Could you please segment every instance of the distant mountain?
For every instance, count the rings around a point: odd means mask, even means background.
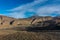
[[[60,26],[60,17],[56,17],[44,16],[46,17],[38,16],[33,16],[28,18],[18,19],[5,16],[0,15],[0,29],[5,28],[20,27],[51,27],[56,26]]]

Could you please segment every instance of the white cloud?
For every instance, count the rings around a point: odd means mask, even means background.
[[[10,17],[19,18],[25,18],[25,14],[24,16],[25,11],[21,12],[14,12],[9,14]]]
[[[51,15],[51,14],[56,12],[56,14],[60,14],[60,6],[58,6],[60,5],[56,6],[50,5],[52,6],[44,6],[37,9],[36,13],[39,15]]]
[[[17,18],[24,18],[26,16],[25,13],[25,12],[29,11],[27,12],[35,12],[33,8],[35,4],[36,5],[40,3],[42,3],[48,0],[35,0],[34,2],[28,3],[15,8],[14,8],[10,10],[6,10],[11,12],[13,13],[9,13],[10,15],[11,16]]]
[[[14,8],[10,10],[6,10],[9,11],[21,11],[31,9],[33,6],[34,8],[34,5],[40,4],[48,0],[36,0],[30,3],[25,4],[18,7]]]
[[[10,16],[17,18],[25,18],[26,17],[25,13],[28,12],[33,12],[41,16],[42,15],[47,16],[45,15],[50,15],[55,12],[57,12],[57,14],[60,14],[60,5],[48,5],[50,4],[37,8],[33,8],[37,5],[39,5],[49,0],[35,0],[34,2],[28,3],[15,8],[8,10],[6,11],[11,11]]]

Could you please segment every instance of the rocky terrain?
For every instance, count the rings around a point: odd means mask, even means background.
[[[60,16],[58,17],[59,16],[55,17],[45,16],[46,17],[37,16],[33,16],[28,18],[24,18],[20,19],[22,18],[18,19],[9,17],[0,15],[0,40],[60,40]]]
[[[31,32],[23,31],[19,31],[7,30],[2,30],[4,31],[0,31],[0,40],[60,40],[60,32]]]
[[[53,17],[47,16],[43,17],[39,16],[34,16],[27,18],[18,19],[5,16],[0,15],[0,29],[4,28],[8,28],[19,27],[55,27],[60,26],[60,17]]]

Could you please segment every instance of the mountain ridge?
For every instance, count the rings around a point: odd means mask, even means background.
[[[36,27],[34,26],[39,27],[45,27],[51,25],[53,26],[55,24],[60,26],[60,17],[56,17],[44,16],[46,17],[40,16],[33,16],[29,18],[20,18],[18,19],[6,16],[0,15],[0,29],[3,28],[18,27],[27,27],[32,26]]]

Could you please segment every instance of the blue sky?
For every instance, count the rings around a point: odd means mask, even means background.
[[[40,16],[55,16],[60,15],[60,0],[0,0],[0,15],[11,16],[9,17],[20,18],[26,18],[32,16],[36,14]]]

